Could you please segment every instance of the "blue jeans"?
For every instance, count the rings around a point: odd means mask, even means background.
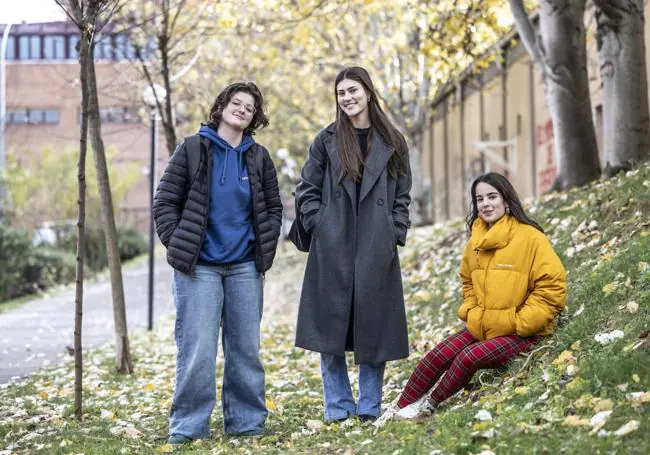
[[[191,276],[174,270],[173,289],[176,311],[175,335],[177,347],[176,388],[169,416],[169,433],[182,435],[195,439],[210,438],[210,418],[216,402],[216,361],[219,331],[221,325],[224,356],[224,374],[222,392],[224,431],[228,434],[262,434],[267,414],[265,403],[265,380],[263,367],[259,359],[260,331],[263,303],[263,279],[252,261],[230,266],[211,266],[197,265]]]
[[[323,383],[324,405],[324,413],[325,421],[332,421],[344,419],[354,415],[379,416],[381,404],[385,362],[359,365],[359,397],[358,404],[355,404],[350,384],[345,356],[321,353],[321,371]]]

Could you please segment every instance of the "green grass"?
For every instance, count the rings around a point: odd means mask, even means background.
[[[650,368],[648,332],[650,328],[650,167],[646,166],[628,175],[528,203],[532,217],[542,222],[568,270],[568,306],[559,321],[556,333],[544,341],[532,355],[515,360],[505,371],[488,372],[473,378],[484,386],[457,395],[444,404],[432,418],[423,423],[391,422],[379,431],[353,420],[343,424],[321,424],[322,402],[318,355],[293,348],[293,329],[286,325],[272,325],[263,330],[263,360],[266,372],[269,414],[266,436],[256,440],[224,437],[219,400],[212,419],[213,437],[177,451],[203,453],[291,453],[476,454],[489,451],[498,454],[650,454]],[[166,445],[167,415],[173,390],[175,351],[171,335],[173,321],[167,320],[152,333],[143,332],[131,340],[137,374],[127,377],[114,373],[112,346],[88,353],[85,359],[84,420],[80,423],[72,419],[72,364],[37,374],[0,391],[0,450],[9,445],[15,452],[46,453],[163,453],[172,450]],[[407,249],[401,251],[412,355],[403,361],[393,362],[387,367],[384,392],[386,404],[396,398],[417,360],[435,343],[462,326],[454,314],[460,302],[459,259],[466,239],[460,222],[421,229],[412,235]],[[302,267],[303,255],[288,254],[278,257],[276,268]],[[624,336],[606,345],[595,341],[595,335],[620,330]],[[601,411],[612,411],[601,428],[592,426],[589,421]],[[613,432],[635,419],[639,428],[619,437]],[[488,411],[493,419],[481,422],[476,416],[479,410]],[[218,390],[221,386],[221,370],[217,376]]]

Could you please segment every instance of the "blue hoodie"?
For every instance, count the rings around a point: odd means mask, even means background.
[[[256,143],[250,135],[244,135],[241,144],[237,147],[232,147],[227,141],[220,137],[214,129],[203,125],[197,134],[210,140],[213,160],[209,205],[208,220],[203,243],[199,255],[199,263],[221,265],[239,263],[254,259],[255,236],[252,219],[252,199],[245,156],[244,155]]]

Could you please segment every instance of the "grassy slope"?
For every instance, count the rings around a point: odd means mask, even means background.
[[[567,193],[547,196],[528,205],[530,213],[545,226],[568,270],[569,302],[556,334],[544,342],[531,357],[518,359],[506,372],[485,373],[475,378],[483,387],[454,397],[425,423],[393,422],[378,431],[354,421],[330,425],[321,425],[321,392],[317,355],[293,348],[293,329],[285,325],[266,327],[263,338],[269,415],[267,436],[256,440],[226,438],[221,432],[221,412],[214,412],[213,440],[195,443],[188,451],[220,453],[431,453],[460,454],[597,453],[650,454],[650,343],[647,338],[650,324],[650,165],[628,175]],[[4,450],[56,453],[165,453],[166,416],[173,387],[174,350],[170,321],[153,334],[143,334],[132,341],[137,368],[137,377],[121,377],[110,373],[113,365],[111,346],[86,356],[85,417],[81,425],[70,418],[73,374],[70,364],[0,389],[0,453]],[[461,327],[454,314],[460,300],[457,270],[465,237],[460,222],[414,232],[408,248],[402,253],[412,346],[411,358],[390,364],[386,372],[385,402],[395,399],[415,363],[434,343]],[[595,341],[595,334],[621,330],[623,337],[604,345]],[[621,437],[613,432],[631,421],[639,428]],[[592,417],[611,410],[602,427],[591,424]],[[493,419],[481,421],[475,417],[480,409],[488,411]]]

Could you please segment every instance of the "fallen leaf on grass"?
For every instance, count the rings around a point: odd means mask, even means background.
[[[634,314],[638,311],[638,307],[639,307],[638,303],[634,301],[631,301],[626,304],[626,307],[629,313]]]
[[[580,308],[571,316],[575,317],[578,316],[583,313],[585,309],[585,305],[583,304],[581,304]]]
[[[632,432],[638,429],[640,426],[639,422],[635,420],[632,420],[622,426],[612,434],[616,435],[614,436],[623,436]]]
[[[103,420],[107,420],[111,421],[115,420],[115,413],[109,410],[101,410],[101,413],[100,418]]]
[[[618,283],[607,283],[602,289],[603,293],[604,291],[605,296],[607,296],[613,293],[618,287]]]
[[[109,432],[115,436],[121,436],[133,439],[139,438],[142,434],[140,431],[133,427],[124,427],[117,426],[109,428]]]
[[[552,363],[556,365],[568,364],[572,364],[577,362],[577,359],[572,355],[572,351],[566,350],[565,349]]]
[[[613,409],[614,403],[609,399],[605,399],[595,398],[593,399],[594,405],[594,410],[598,412],[603,411],[610,411]]]
[[[619,338],[624,337],[624,332],[620,330],[614,330],[610,332],[603,332],[599,333],[594,336],[595,341],[602,345],[606,345]]]
[[[593,428],[590,434],[594,434],[598,432],[606,423],[608,419],[612,412],[611,409],[607,411],[603,411],[599,412],[592,417],[590,421],[590,424]]]
[[[634,392],[627,395],[627,399],[633,403],[637,403],[637,404],[650,402],[650,392]]]
[[[483,421],[492,420],[492,416],[490,412],[486,410],[483,409],[478,411],[474,418],[479,419],[477,420]]]
[[[580,418],[579,416],[575,415],[569,415],[564,419],[563,424],[569,426],[588,426],[590,425],[590,421],[586,419]]]
[[[323,422],[318,420],[307,420],[306,422],[306,426],[310,429],[316,431],[320,431],[323,425]]]

